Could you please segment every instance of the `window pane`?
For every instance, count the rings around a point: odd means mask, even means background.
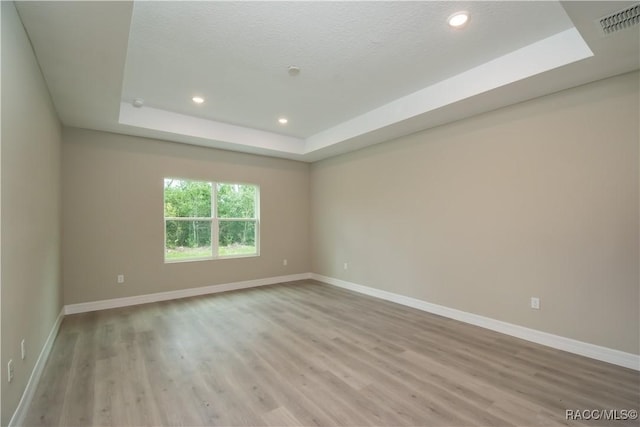
[[[241,221],[227,221],[221,220],[219,223],[219,256],[244,255],[257,253],[256,244],[256,221],[253,220],[249,221],[239,220]]]
[[[164,201],[165,199],[164,213],[165,217],[191,217],[196,218],[211,217],[211,183],[207,182],[193,181],[165,178],[164,183]]]
[[[211,221],[170,220],[165,221],[166,234],[165,249],[165,260],[171,260],[204,258],[213,256],[211,242]]]
[[[219,218],[256,218],[256,199],[257,187],[252,185],[234,184],[217,184],[217,209]]]

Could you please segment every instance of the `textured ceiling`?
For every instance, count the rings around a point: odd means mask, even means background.
[[[573,26],[559,2],[506,3],[486,2],[296,2],[137,2],[134,6],[124,76],[123,97],[126,102],[141,97],[148,106],[305,138],[353,117]],[[458,10],[468,10],[472,18],[464,30],[452,30],[445,19]],[[288,77],[287,66],[294,64],[303,70],[298,77]],[[202,94],[208,102],[198,106],[191,102],[192,94]],[[286,115],[290,121],[285,128],[276,122],[279,115]]]
[[[68,125],[273,156],[314,161],[557,91],[640,68],[640,25],[604,37],[595,22],[603,16],[638,2],[577,2],[390,2],[131,2],[16,2],[62,123]],[[464,29],[449,29],[445,19],[457,10],[467,10],[472,17]],[[298,77],[289,77],[287,66],[298,65],[302,71]],[[190,101],[195,94],[206,97],[206,103],[196,106]],[[143,108],[132,107],[133,97],[145,99]],[[276,122],[282,114],[290,119],[285,127]]]

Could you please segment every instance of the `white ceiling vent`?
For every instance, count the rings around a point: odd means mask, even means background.
[[[640,3],[601,18],[598,21],[603,33],[606,35],[640,24]]]

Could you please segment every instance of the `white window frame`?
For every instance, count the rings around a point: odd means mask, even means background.
[[[256,184],[248,183],[213,181],[187,178],[165,177],[163,180],[163,231],[164,263],[168,264],[185,262],[206,261],[221,259],[247,258],[260,256],[260,186]],[[211,222],[211,238],[212,256],[208,257],[186,258],[172,260],[166,257],[167,252],[166,239],[167,221],[207,221]],[[168,179],[207,183],[211,185],[211,217],[168,217],[164,216],[166,202],[165,198],[164,183]],[[251,186],[255,187],[254,212],[254,218],[219,218],[217,212],[218,184]],[[227,255],[219,255],[219,225],[220,221],[226,222],[237,221],[255,221],[255,240],[256,252],[251,254]]]

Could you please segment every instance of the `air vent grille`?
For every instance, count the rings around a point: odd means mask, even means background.
[[[640,3],[602,18],[598,20],[604,34],[609,34],[640,24]]]

